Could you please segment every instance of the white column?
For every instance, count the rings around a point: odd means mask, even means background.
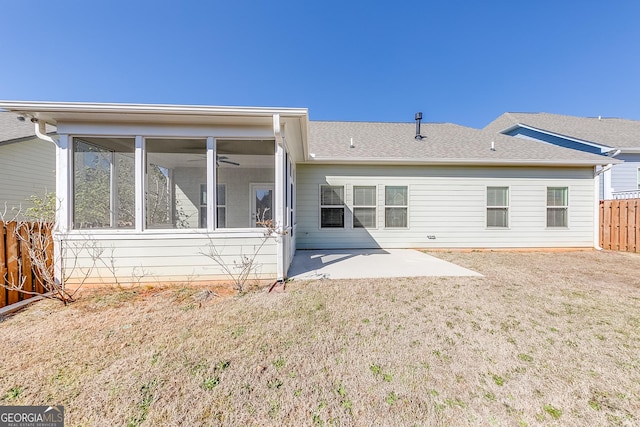
[[[72,185],[71,179],[72,175],[72,148],[70,143],[71,139],[68,135],[59,135],[56,151],[56,198],[59,205],[56,214],[56,231],[63,232],[67,232],[69,229],[71,214],[73,208],[71,191]]]
[[[144,188],[146,173],[146,168],[144,142],[144,138],[141,136],[136,136],[135,141],[135,156],[134,160],[135,164],[135,227],[137,232],[142,232],[145,227],[145,216],[146,212],[145,205],[145,188]]]
[[[607,200],[613,199],[612,176],[611,174],[612,172],[611,168],[602,173],[603,177],[602,177],[604,185],[604,199]]]
[[[216,199],[217,201],[216,186],[216,140],[212,137],[208,137],[207,140],[207,205],[206,219],[207,225],[207,231],[212,231],[216,228],[217,206]]]
[[[594,199],[593,228],[593,233],[594,248],[598,250],[602,249],[599,244],[600,222],[600,190],[601,174],[598,172],[596,167],[594,167],[594,186],[593,195]]]
[[[62,235],[69,230],[71,214],[73,208],[71,191],[72,185],[72,149],[71,138],[65,134],[60,134],[56,146],[56,198],[57,200],[56,219],[53,236],[54,244],[54,257],[53,261],[54,269],[54,279],[56,283],[63,284],[63,270],[62,243]]]
[[[286,171],[285,164],[285,152],[281,129],[280,116],[276,113],[273,117],[273,125],[275,140],[275,174],[274,189],[275,193],[274,198],[274,224],[278,233],[277,242],[277,280],[284,280],[285,274],[285,253],[284,246],[286,239],[283,238],[283,234],[285,222],[284,214],[285,200]]]

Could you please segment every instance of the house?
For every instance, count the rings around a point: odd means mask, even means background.
[[[277,108],[0,101],[0,108],[34,119],[40,137],[56,142],[56,193],[60,204],[55,232],[58,276],[72,281],[109,282],[159,282],[210,281],[226,279],[221,263],[232,268],[257,251],[255,277],[263,279],[284,279],[296,249],[327,248],[439,248],[594,247],[598,238],[597,212],[599,176],[595,168],[617,159],[450,124],[425,124],[416,136],[413,123],[366,123],[310,121],[305,108]],[[58,126],[55,139],[43,135],[45,123]],[[207,255],[213,251],[218,261]]]
[[[11,219],[15,217],[22,217],[21,213],[33,206],[30,200],[32,196],[43,198],[45,194],[55,192],[55,144],[46,143],[36,137],[33,123],[10,112],[0,112],[0,211],[5,219]],[[55,128],[47,125],[46,132],[51,134],[55,133]]]
[[[606,199],[619,198],[640,197],[640,121],[602,117],[592,118],[543,113],[504,113],[484,129],[516,137],[541,141],[560,146],[611,157],[625,162],[604,170],[600,197]]]

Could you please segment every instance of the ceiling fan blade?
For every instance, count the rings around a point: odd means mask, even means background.
[[[225,160],[221,158],[219,160],[220,163],[232,164],[230,165],[240,166],[240,164],[236,162],[228,160]]]

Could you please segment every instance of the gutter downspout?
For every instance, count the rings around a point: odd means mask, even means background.
[[[50,142],[56,145],[57,147],[57,142],[51,137],[47,135],[46,134],[46,124],[47,123],[39,121],[37,118],[33,118],[30,120],[34,123],[35,127],[35,133],[38,138],[45,141]]]
[[[58,227],[60,223],[59,218],[59,209],[63,208],[62,207],[56,208],[56,218],[52,235],[53,240],[54,258],[52,262],[54,269],[54,280],[56,284],[64,286],[62,268],[62,248],[60,235],[55,231],[59,231]],[[60,148],[58,142],[46,134],[46,122],[41,121],[36,118],[31,118],[32,123],[34,123],[35,133],[38,138],[44,141],[52,143],[56,146],[56,175],[60,172]],[[58,178],[56,177],[56,187],[58,186]],[[56,198],[58,193],[58,188],[56,188]]]

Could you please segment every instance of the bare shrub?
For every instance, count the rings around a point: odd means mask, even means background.
[[[0,287],[29,295],[41,294],[45,297],[59,300],[66,304],[75,300],[75,295],[84,284],[103,252],[98,243],[90,239],[70,243],[63,245],[53,231],[55,227],[52,220],[55,216],[55,197],[48,193],[41,197],[33,196],[29,199],[33,204],[33,208],[12,210],[11,216],[6,208],[0,212],[0,223],[6,224],[8,239],[16,242],[22,255],[17,258],[17,274],[13,274],[8,270],[0,280]],[[91,260],[89,266],[82,266],[78,262],[82,252],[88,253]],[[73,290],[69,289],[66,284],[70,277],[80,278]],[[27,286],[28,280],[33,280],[32,286]],[[59,266],[57,275],[55,266]]]
[[[265,208],[262,212],[257,213],[257,219],[256,223],[259,227],[263,227],[263,234],[258,244],[253,246],[253,249],[246,254],[243,249],[240,255],[240,259],[234,259],[232,264],[225,260],[223,254],[223,250],[219,249],[215,239],[209,237],[208,245],[205,250],[200,251],[200,254],[204,255],[211,259],[218,265],[233,284],[234,288],[240,293],[246,292],[246,284],[250,277],[256,273],[260,266],[256,261],[256,259],[261,250],[269,239],[278,237],[282,232],[277,226],[271,218],[266,218],[269,208]]]

